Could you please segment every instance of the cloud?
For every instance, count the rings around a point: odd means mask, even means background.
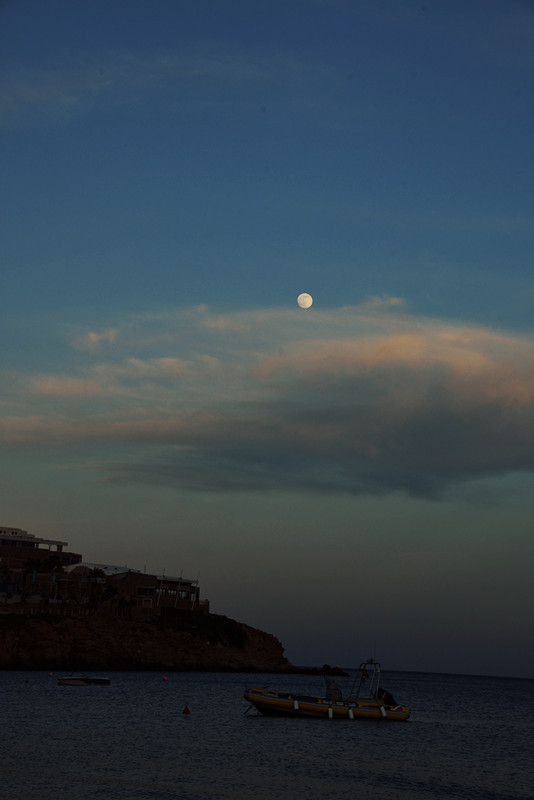
[[[73,397],[88,396],[101,393],[102,387],[99,382],[89,379],[64,377],[60,378],[47,376],[49,377],[38,378],[33,382],[35,393],[57,398],[61,397],[66,398]]]
[[[252,53],[234,54],[230,57],[224,52],[217,54],[212,50],[207,54],[168,53],[145,58],[130,52],[112,53],[98,61],[73,63],[61,69],[24,69],[5,71],[0,86],[0,126],[10,126],[46,120],[61,122],[89,112],[99,104],[118,105],[138,104],[162,89],[168,102],[170,88],[180,96],[182,104],[194,107],[219,105],[222,101],[217,92],[209,91],[210,84],[247,87],[254,84],[284,79],[284,73],[305,74],[308,68],[303,65],[281,57],[261,58]],[[209,93],[203,93],[207,85]]]
[[[88,365],[82,353],[66,374],[28,375],[26,408],[19,391],[10,414],[9,398],[3,402],[2,437],[7,444],[43,445],[52,441],[68,447],[98,443],[102,449],[101,473],[114,481],[154,483],[197,491],[306,491],[351,494],[401,492],[434,497],[465,482],[534,468],[534,340],[481,327],[411,316],[399,299],[381,298],[356,307],[314,311],[312,316],[280,308],[221,315],[204,308],[201,313],[185,309],[124,322],[112,358]],[[125,462],[116,457],[126,443],[131,453]]]
[[[117,338],[118,330],[113,328],[108,329],[99,333],[92,331],[85,334],[77,339],[73,345],[80,350],[85,350],[93,354],[103,343],[113,344]]]

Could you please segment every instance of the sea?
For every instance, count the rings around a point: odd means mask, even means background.
[[[382,685],[412,710],[407,722],[262,717],[242,698],[245,685],[322,695],[323,679],[315,675],[282,676],[269,674],[122,672],[102,673],[111,680],[110,686],[59,686],[58,673],[5,671],[0,672],[1,699],[0,799],[7,800],[293,800],[534,800],[534,680],[407,672],[382,672]],[[351,679],[338,679],[347,689]]]

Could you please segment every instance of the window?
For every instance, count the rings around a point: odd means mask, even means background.
[[[154,588],[152,587],[137,587],[136,592],[137,596],[143,596],[152,597],[154,594]]]

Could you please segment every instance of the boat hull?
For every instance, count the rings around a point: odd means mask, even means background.
[[[321,698],[272,692],[264,689],[246,688],[244,698],[262,714],[270,716],[287,716],[341,719],[366,719],[404,721],[410,717],[410,710],[404,706],[390,706],[382,704],[372,698],[366,699],[333,701]]]
[[[69,686],[101,685],[110,685],[110,679],[106,678],[82,676],[70,676],[58,679],[58,685]]]

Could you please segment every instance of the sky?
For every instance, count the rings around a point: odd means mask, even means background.
[[[2,202],[0,248],[0,523],[66,542],[86,560],[198,579],[212,610],[276,635],[293,664],[351,666],[372,655],[388,669],[534,677],[534,491],[534,5],[528,0],[115,0],[74,3],[69,0],[3,0],[0,4]],[[296,305],[302,291],[314,297],[310,309]]]

